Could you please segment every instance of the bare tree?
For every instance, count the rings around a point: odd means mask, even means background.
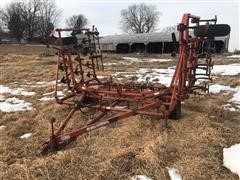
[[[154,31],[158,23],[159,18],[161,14],[161,13],[157,11],[156,7],[152,5],[148,5],[141,3],[143,4],[134,4],[128,7],[128,9],[123,9],[121,12],[121,19],[120,23],[121,25],[121,29],[125,32],[144,33],[148,33]]]
[[[4,23],[2,19],[3,15],[3,9],[0,9],[0,32],[3,32],[3,29]]]
[[[21,6],[24,4],[21,2],[13,2],[9,4],[8,5],[5,9],[1,9],[1,19],[4,23],[8,24],[9,21],[13,14],[17,14],[21,16]]]
[[[10,30],[10,34],[12,34],[18,41],[19,43],[22,38],[23,38],[24,26],[22,22],[21,18],[19,14],[14,13],[10,18],[9,22],[8,23],[8,29]]]
[[[15,37],[18,41],[19,43],[22,38],[23,38],[23,34],[25,29],[25,24],[23,21],[21,11],[22,2],[12,2],[7,6],[5,10],[2,9],[1,12],[1,19],[7,26],[9,30],[11,36]]]
[[[15,1],[9,4],[3,11],[2,16],[2,20],[6,23],[8,24],[13,14],[17,14],[19,17],[23,26],[24,31],[23,33],[24,37],[30,41],[34,39],[34,37],[41,37],[45,35],[49,24],[54,24],[58,21],[57,20],[61,13],[61,11],[56,8],[56,5],[54,0],[23,0]]]
[[[61,15],[62,11],[58,9],[57,8],[56,4],[54,0],[42,0],[41,8],[39,14],[40,12],[40,16],[39,18],[40,20],[38,25],[39,25],[38,27],[41,38],[42,37],[49,34],[49,32],[56,24],[58,20]]]
[[[41,1],[37,0],[32,0],[28,1],[24,1],[22,7],[21,5],[22,11],[22,17],[25,23],[26,31],[25,29],[25,34],[26,38],[30,41],[32,41],[35,35],[38,33],[40,20],[39,15],[40,17],[39,13],[41,8]]]
[[[71,28],[83,28],[88,24],[88,20],[87,19],[84,15],[80,14],[78,15],[74,15],[72,16],[68,19],[66,21],[67,26]]]

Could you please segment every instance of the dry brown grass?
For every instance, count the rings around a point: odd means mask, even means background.
[[[0,112],[0,125],[8,126],[4,129],[0,130],[0,170],[0,175],[1,179],[130,179],[131,176],[138,174],[144,174],[153,179],[169,179],[166,167],[177,167],[184,179],[238,179],[238,177],[222,166],[222,149],[240,141],[240,114],[237,112],[230,112],[225,110],[221,107],[232,95],[215,95],[193,96],[183,104],[183,113],[180,121],[169,121],[169,128],[164,128],[162,120],[152,120],[148,118],[142,118],[138,116],[129,118],[115,124],[94,131],[79,137],[76,141],[68,145],[65,150],[50,154],[42,157],[37,155],[43,142],[47,139],[50,131],[48,120],[53,116],[59,121],[65,117],[68,111],[67,107],[58,105],[53,101],[38,101],[43,93],[51,92],[53,87],[29,87],[28,90],[36,92],[36,96],[26,97],[20,98],[32,103],[35,110],[11,113]],[[0,66],[1,70],[0,83],[12,87],[16,87],[23,84],[26,84],[25,80],[29,82],[48,81],[54,81],[56,57],[39,57],[39,54],[45,49],[35,49],[37,47],[32,47],[34,50],[33,54],[29,52],[29,47],[23,46],[16,47],[0,45],[1,56]],[[240,85],[239,80],[239,75],[233,78],[222,77],[215,82],[234,86]],[[131,69],[126,66],[122,67],[107,68],[105,74],[109,74],[114,71],[118,71],[121,68],[133,71],[146,64],[135,64]],[[120,60],[121,55],[107,55],[106,61],[116,61]],[[73,120],[74,124],[80,121],[87,121],[78,113]],[[18,137],[29,132],[34,134],[28,139],[22,140]],[[19,84],[10,84],[15,81]],[[164,65],[157,63],[158,67]],[[155,67],[157,65],[145,65]]]

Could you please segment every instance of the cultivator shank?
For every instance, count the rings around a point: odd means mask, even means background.
[[[58,46],[51,46],[58,50],[57,75],[55,89],[55,95],[56,101],[60,104],[65,104],[69,106],[70,110],[67,116],[61,123],[60,127],[54,131],[54,119],[51,120],[52,131],[51,132],[50,140],[45,143],[42,153],[44,154],[50,150],[55,150],[75,139],[80,135],[109,124],[136,115],[143,115],[154,116],[158,118],[167,120],[168,118],[179,119],[181,110],[181,101],[188,98],[190,93],[192,93],[199,89],[207,91],[207,86],[202,86],[196,83],[199,79],[211,80],[211,70],[213,65],[211,57],[213,36],[205,31],[198,31],[201,22],[213,22],[216,26],[216,19],[208,20],[200,20],[199,17],[188,14],[184,14],[182,22],[178,27],[179,35],[179,55],[176,69],[169,87],[160,84],[138,83],[134,81],[125,83],[116,83],[111,77],[105,81],[98,78],[97,71],[104,70],[102,55],[99,43],[99,34],[96,28],[91,29],[57,29],[54,31],[58,33]],[[92,118],[82,126],[68,132],[65,132],[67,126],[77,111],[79,111],[84,115],[88,115]],[[69,94],[62,98],[58,98],[58,87],[63,83],[67,87]],[[62,38],[62,31],[72,31],[72,37]],[[194,29],[197,34],[193,37],[189,35],[190,29]],[[230,34],[227,31],[224,35]]]

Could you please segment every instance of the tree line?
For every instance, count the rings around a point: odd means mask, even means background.
[[[28,0],[22,1],[14,1],[8,4],[5,9],[0,9],[0,16],[3,23],[7,25],[10,35],[18,40],[19,43],[22,38],[28,41],[32,41],[36,40],[38,41],[44,37],[44,36],[49,35],[50,31],[54,29],[58,22],[62,14],[62,10],[58,9],[55,0]],[[74,15],[65,21],[68,27],[75,28],[81,28],[87,25],[88,21],[86,17],[80,14],[81,15]]]
[[[56,5],[54,0],[33,0],[29,1],[15,1],[8,4],[6,8],[1,10],[1,15],[2,21],[6,23],[8,27],[10,34],[14,36],[19,41],[23,38],[29,41],[33,41],[35,37],[42,37],[46,34],[48,29],[55,24],[56,24],[61,14],[61,10],[57,9]]]
[[[14,1],[8,4],[5,9],[0,9],[0,14],[1,20],[7,25],[10,34],[14,37],[20,42],[21,39],[24,39],[28,41],[33,41],[37,38],[42,38],[50,33],[54,28],[57,24],[60,18],[63,11],[57,8],[55,0],[23,0],[19,1]],[[142,3],[140,4],[134,4],[125,9],[121,10],[120,15],[120,27],[124,32],[131,33],[149,33],[155,31],[159,21],[159,19],[162,14],[157,10],[155,6]],[[66,23],[69,28],[82,28],[88,25],[88,19],[84,15],[80,14],[78,15],[74,15],[66,19]]]

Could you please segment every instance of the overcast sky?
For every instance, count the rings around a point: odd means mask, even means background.
[[[134,0],[130,1],[104,0],[106,1],[98,0],[90,0],[86,1],[76,0],[55,0],[58,7],[63,10],[62,16],[58,24],[59,27],[66,27],[65,23],[65,19],[72,15],[77,14],[84,14],[88,18],[89,22],[89,26],[94,25],[98,28],[99,32],[103,35],[121,34],[122,32],[119,27],[120,15],[120,11],[135,3],[139,3],[144,2],[147,4],[152,4],[156,6],[158,11],[160,11],[162,14],[159,21],[158,30],[159,31],[164,27],[173,25],[178,24],[181,20],[183,13],[189,13],[200,16],[205,19],[208,18],[213,18],[216,14],[218,18],[218,23],[225,23],[231,25],[230,50],[240,49],[240,41],[239,37],[240,23],[239,13],[240,9],[240,4],[238,0],[227,1],[211,0],[206,0],[198,1],[194,0],[176,1],[138,1]],[[7,6],[5,5],[13,0],[1,0],[0,5],[2,7]]]

